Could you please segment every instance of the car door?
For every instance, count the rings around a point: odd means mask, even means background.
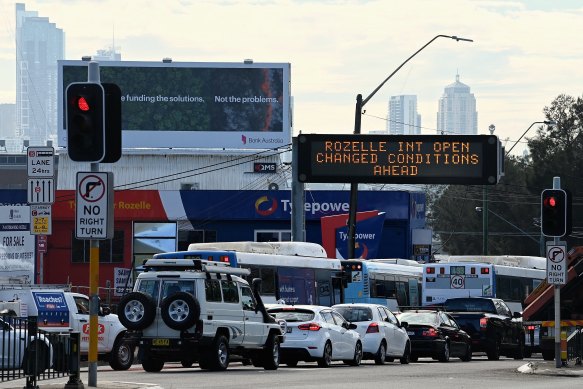
[[[408,337],[405,329],[400,327],[399,321],[393,313],[388,309],[383,307],[383,310],[386,311],[387,318],[392,331],[392,335],[391,342],[393,345],[392,351],[392,355],[401,356],[403,355]]]
[[[254,297],[251,288],[245,285],[241,285],[241,301],[244,318],[244,331],[243,344],[248,346],[257,345],[264,345],[266,338],[266,326],[263,321],[263,316],[261,312],[257,310],[257,305]]]
[[[89,307],[89,301],[88,297],[78,295],[74,295],[73,298],[76,306],[71,311],[71,325],[74,330],[80,332],[81,339],[80,350],[83,352],[87,352],[89,348],[89,320],[90,316]],[[104,323],[104,319],[103,316],[98,316],[97,341],[97,346],[100,353],[107,349],[109,332],[107,326],[108,323]]]
[[[376,311],[376,313],[379,317],[378,318],[379,330],[382,334],[386,342],[387,346],[387,355],[393,355],[395,346],[393,343],[394,333],[393,326],[390,324],[388,316],[384,308],[380,306],[375,307],[377,308],[373,308],[373,312]]]
[[[326,326],[326,331],[328,332],[330,339],[332,343],[332,358],[336,360],[342,359],[345,351],[344,349],[346,346],[342,344],[343,340],[342,331],[341,333],[342,328],[338,325],[336,323],[335,319],[334,319],[330,310],[323,310],[319,312],[323,322],[322,324]]]
[[[447,314],[441,311],[440,315],[443,322],[443,327],[447,333],[450,340],[450,355],[455,356],[459,356],[465,354],[465,343],[463,338],[460,333],[460,329],[454,319]]]
[[[341,348],[342,359],[352,359],[354,355],[355,341],[353,337],[353,332],[348,330],[349,323],[338,312],[332,311],[332,315],[336,324],[339,335],[339,340]]]

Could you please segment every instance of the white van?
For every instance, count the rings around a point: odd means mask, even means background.
[[[0,285],[0,306],[4,305],[17,315],[22,317],[37,316],[39,329],[46,331],[63,332],[79,332],[81,336],[81,359],[87,359],[89,344],[89,297],[82,294],[69,292],[62,289],[30,286]],[[123,340],[126,329],[120,322],[117,315],[111,314],[109,308],[100,307],[98,321],[98,358],[103,361],[107,361],[114,370],[127,370],[133,364],[134,352],[133,347]]]

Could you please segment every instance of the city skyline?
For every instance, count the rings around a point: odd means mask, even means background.
[[[439,98],[439,106],[437,114],[437,134],[477,135],[477,129],[478,113],[476,109],[476,99],[469,86],[460,81],[460,75],[456,74],[455,82],[450,84],[445,87],[443,95]]]
[[[487,134],[490,123],[496,125],[496,135],[513,144],[532,122],[544,120],[543,110],[561,93],[581,97],[583,78],[579,71],[583,63],[583,43],[577,38],[583,30],[579,22],[583,12],[581,2],[568,0],[551,2],[535,0],[500,1],[450,0],[445,8],[442,3],[422,0],[401,4],[379,1],[328,1],[316,2],[281,0],[234,3],[209,1],[195,3],[174,1],[144,4],[131,0],[122,4],[109,0],[98,2],[39,0],[26,2],[26,8],[48,18],[66,33],[66,59],[79,59],[115,42],[128,61],[159,61],[168,56],[176,62],[240,62],[250,57],[256,62],[290,62],[292,71],[291,90],[294,100],[294,133],[352,133],[354,129],[354,104],[358,92],[366,97],[395,69],[437,34],[455,35],[473,39],[473,43],[438,39],[407,63],[367,104],[362,120],[362,133],[385,129],[387,103],[390,96],[413,94],[418,95],[418,112],[424,119],[421,134],[434,134],[437,129],[434,120],[439,96],[458,70],[478,98],[478,134]],[[0,103],[16,103],[14,2],[0,0],[0,21],[5,27],[0,30]],[[525,148],[525,139],[512,151],[519,156]],[[538,127],[533,127],[525,138],[534,136]]]

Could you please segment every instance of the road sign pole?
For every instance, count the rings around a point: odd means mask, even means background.
[[[98,324],[99,302],[98,294],[99,280],[99,240],[95,239],[90,239],[90,273],[89,277],[90,285],[90,303],[89,342],[88,369],[88,385],[91,387],[97,387],[97,368]],[[99,63],[91,61],[88,67],[88,82],[100,83]],[[91,163],[90,168],[91,172],[99,172],[99,163]]]
[[[560,323],[560,308],[560,285],[554,284],[554,319],[555,323],[554,328],[555,334],[555,364],[556,368],[560,368],[562,366],[561,355],[561,343],[560,332],[561,328]],[[560,177],[553,177],[553,189],[561,189]],[[557,245],[559,244],[559,238],[554,236],[554,244]],[[564,265],[566,269],[567,266],[567,259],[565,253]]]

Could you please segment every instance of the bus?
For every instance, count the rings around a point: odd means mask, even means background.
[[[460,297],[491,297],[503,299],[513,312],[522,312],[525,299],[546,277],[546,259],[541,257],[503,255],[505,256],[451,256],[444,258],[439,262],[424,264],[423,269],[422,292],[422,305],[439,305],[449,298]]]
[[[419,306],[419,300],[423,267],[415,261],[401,262],[405,260],[385,260],[349,260],[341,260],[345,283],[344,292],[346,303],[370,303],[381,304],[396,312],[407,306]]]
[[[224,262],[233,267],[249,268],[250,272],[248,279],[249,283],[255,278],[262,278],[261,295],[264,302],[268,304],[280,303],[293,304],[309,304],[329,306],[342,302],[341,264],[339,260],[326,258],[324,249],[319,245],[310,243],[298,242],[218,242],[214,243],[198,243],[190,244],[187,251],[154,254],[154,258],[169,258],[200,259]]]

